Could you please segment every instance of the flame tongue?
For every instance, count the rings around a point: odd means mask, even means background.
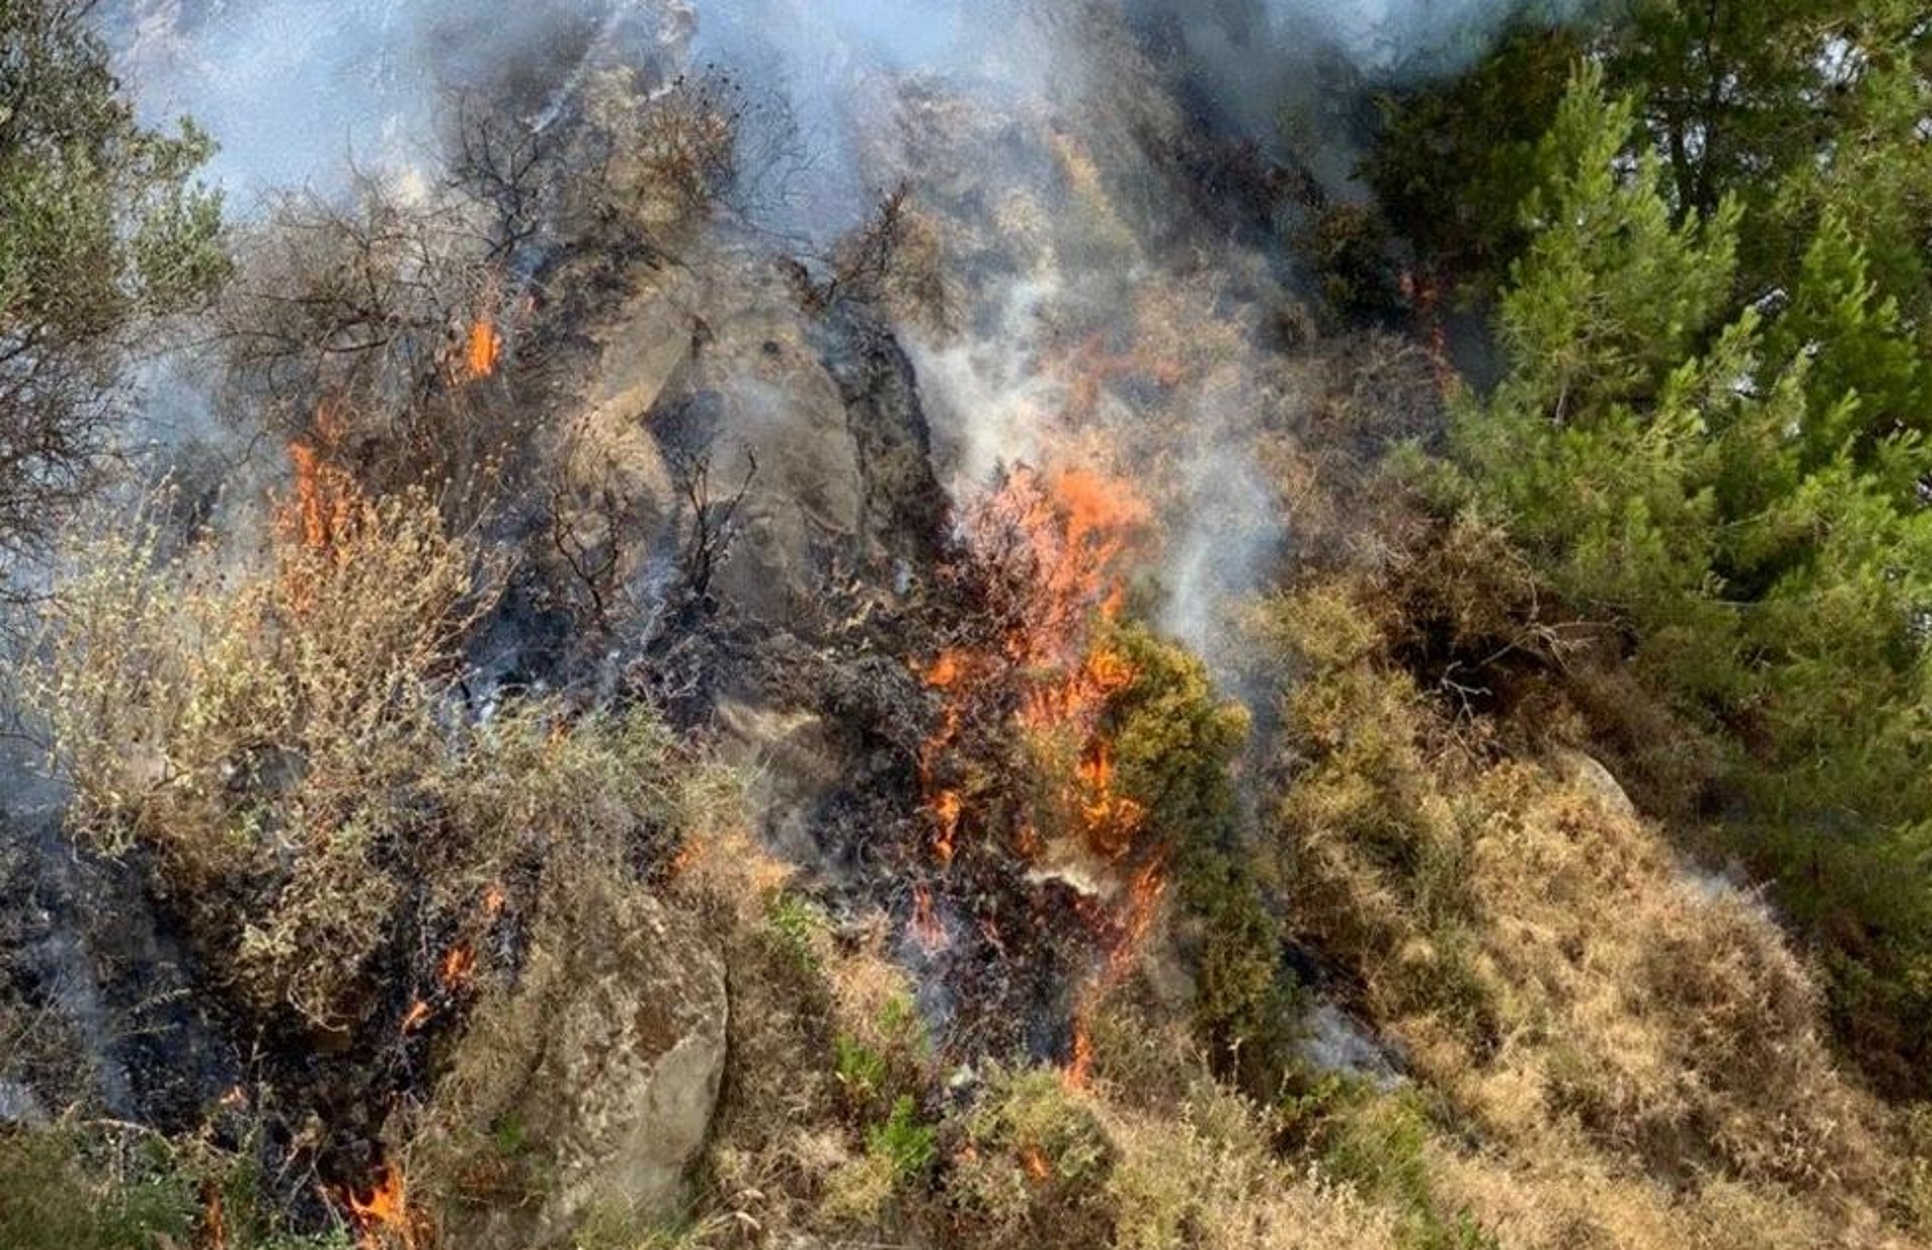
[[[1130,804],[1112,794],[1111,745],[1093,740],[1108,699],[1134,680],[1126,659],[1104,647],[1086,646],[1092,623],[1116,616],[1124,597],[1119,560],[1149,511],[1126,483],[1086,467],[1043,472],[1022,466],[1008,473],[1000,488],[970,512],[966,527],[969,544],[1001,581],[998,615],[1006,624],[1003,636],[987,646],[946,649],[923,673],[926,684],[941,695],[940,724],[921,750],[919,776],[932,826],[931,852],[943,867],[953,861],[962,825],[970,814],[968,793],[942,776],[942,763],[960,748],[970,728],[1002,721],[1009,692],[1020,692],[1015,727],[1039,735],[1060,734],[1081,742],[1082,765],[1068,782],[1066,803],[1079,814],[1084,841],[1100,854],[1117,854],[1131,837],[1139,817]],[[1027,824],[1015,843],[1023,855],[1037,842]]]
[[[345,1204],[358,1235],[358,1245],[365,1250],[417,1250],[419,1242],[417,1231],[419,1219],[408,1203],[406,1186],[402,1171],[392,1164],[384,1163],[377,1172],[375,1184],[367,1190],[347,1189],[344,1194]]]
[[[490,317],[484,315],[473,322],[468,332],[462,363],[462,376],[466,381],[485,378],[494,374],[500,361],[503,345],[501,336]]]
[[[1092,932],[1101,959],[1075,995],[1067,1080],[1086,1082],[1094,1058],[1088,1022],[1097,1001],[1126,975],[1157,913],[1163,886],[1158,857],[1137,849],[1147,813],[1123,791],[1108,712],[1140,677],[1131,657],[1110,643],[1104,626],[1119,614],[1125,600],[1122,560],[1150,513],[1127,483],[1085,466],[1041,471],[1021,466],[969,512],[964,527],[972,558],[986,580],[988,606],[997,625],[987,640],[942,651],[921,674],[939,700],[939,722],[919,755],[918,774],[931,824],[930,852],[943,872],[973,844],[961,842],[988,825],[1010,824],[1004,850],[1040,867],[1037,876],[1073,881],[1087,896],[1075,909]],[[974,771],[958,772],[956,758],[998,755],[1016,736],[1027,743],[1058,781],[1014,807],[1011,794],[996,810],[977,811]],[[929,953],[947,937],[934,918],[932,895],[916,886],[908,928]]]

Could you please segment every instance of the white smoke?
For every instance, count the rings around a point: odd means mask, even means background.
[[[1512,20],[1554,21],[1587,0],[926,0],[530,0],[511,6],[474,0],[255,0],[108,0],[101,26],[144,113],[158,120],[188,111],[222,144],[212,175],[241,199],[273,187],[336,184],[349,161],[406,168],[432,155],[438,111],[454,92],[486,91],[540,125],[596,60],[718,67],[785,102],[808,168],[760,225],[818,248],[864,218],[884,188],[920,172],[955,219],[979,214],[964,284],[965,331],[939,342],[907,334],[949,482],[962,495],[984,483],[998,465],[1044,455],[1048,427],[1066,403],[1064,375],[1054,374],[1056,319],[1083,326],[1127,313],[1146,288],[1182,284],[1162,269],[1188,248],[1217,273],[1266,272],[1272,261],[1194,221],[1150,167],[1148,138],[1204,125],[1276,145],[1287,113],[1322,119],[1338,93],[1360,99],[1362,83],[1448,72],[1476,57]],[[1284,401],[1259,384],[1263,353],[1253,333],[1255,294],[1177,295],[1170,316],[1237,326],[1216,380],[1175,401],[1112,400],[1096,419],[1127,432],[1179,407],[1189,423],[1161,491],[1174,501],[1160,624],[1211,657],[1222,607],[1256,586],[1285,542],[1272,491],[1242,432],[1257,406]],[[950,122],[907,103],[908,82],[992,118],[1024,118],[1003,131],[995,120],[940,159],[926,153]],[[1353,161],[1345,136],[1303,163],[1339,185]],[[1101,171],[1098,191],[1067,172],[1082,159]]]

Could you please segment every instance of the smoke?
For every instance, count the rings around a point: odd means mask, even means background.
[[[685,67],[718,67],[743,86],[783,102],[799,172],[750,224],[820,252],[869,213],[880,192],[906,179],[943,219],[963,312],[960,332],[940,339],[905,331],[951,486],[964,497],[1004,463],[1070,453],[1056,420],[1114,357],[1201,354],[1199,338],[1220,344],[1212,379],[1169,385],[1148,358],[1118,366],[1140,389],[1105,386],[1087,417],[1093,429],[1132,449],[1117,470],[1165,473],[1164,627],[1206,654],[1216,650],[1218,608],[1257,585],[1285,543],[1274,495],[1250,445],[1254,413],[1294,399],[1269,381],[1258,326],[1270,301],[1283,298],[1279,260],[1196,215],[1157,167],[1156,150],[1201,130],[1245,138],[1271,152],[1296,144],[1295,160],[1334,190],[1347,182],[1366,88],[1455,71],[1477,56],[1511,23],[1572,17],[1588,0],[671,0],[530,0],[511,6],[467,0],[255,0],[108,0],[99,20],[144,114],[157,121],[190,112],[222,145],[211,174],[238,199],[288,185],[337,186],[349,162],[404,170],[432,160],[438,113],[456,93],[479,92],[544,126],[598,63],[647,66],[662,79]],[[1230,285],[1202,287],[1198,273],[1236,274]],[[780,144],[769,135],[749,146],[767,158]]]
[[[324,5],[288,0],[106,0],[96,17],[143,115],[156,123],[191,114],[221,145],[210,174],[244,204],[254,193],[302,186],[331,187],[340,183],[351,163],[371,168],[404,168],[430,154],[439,107],[454,94],[485,90],[537,120],[553,95],[578,77],[585,62],[622,44],[645,47],[677,39],[677,9],[629,0],[531,0],[513,5],[469,3],[464,0],[346,0]]]
[[[485,88],[523,101],[534,119],[549,95],[566,88],[588,58],[666,48],[694,35],[693,53],[783,94],[823,150],[826,189],[841,181],[846,191],[868,180],[855,161],[854,123],[882,106],[883,77],[941,71],[982,91],[1032,90],[1085,73],[1083,49],[1052,37],[1054,27],[1086,6],[1018,0],[531,0],[511,6],[468,0],[345,0],[324,6],[299,0],[105,0],[96,17],[146,117],[159,121],[192,113],[222,144],[212,174],[236,194],[334,180],[349,159],[379,165],[421,157],[435,107],[451,93]],[[1371,78],[1413,77],[1454,71],[1475,57],[1512,21],[1549,22],[1575,16],[1590,0],[1118,0],[1134,25],[1163,41],[1160,51],[1220,111],[1258,137],[1276,132],[1284,106],[1306,104],[1313,88],[1312,53],[1340,53]]]

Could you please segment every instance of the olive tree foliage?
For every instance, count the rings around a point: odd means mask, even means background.
[[[156,318],[192,309],[209,295],[225,276],[220,196],[194,177],[213,149],[208,137],[184,120],[172,134],[140,125],[110,69],[105,49],[88,31],[89,0],[0,0],[0,551],[11,557],[33,549],[99,483],[115,452],[127,393],[116,381]]]

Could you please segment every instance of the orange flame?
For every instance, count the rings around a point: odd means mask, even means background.
[[[942,651],[922,673],[925,684],[943,697],[939,725],[919,753],[919,780],[933,824],[932,851],[942,866],[953,860],[966,807],[963,791],[940,780],[940,762],[957,747],[987,695],[1017,683],[1024,687],[1018,725],[1036,731],[1065,731],[1077,742],[1092,738],[1108,699],[1135,679],[1131,663],[1110,649],[1083,645],[1094,620],[1115,616],[1125,595],[1118,566],[1129,541],[1149,516],[1146,506],[1126,483],[1083,466],[1043,473],[1023,466],[1010,472],[999,490],[972,510],[966,526],[970,542],[990,560],[1014,562],[1008,571],[1022,602],[1006,605],[1013,624],[999,645],[983,650],[954,648]],[[1068,799],[1092,845],[1111,854],[1124,847],[1138,825],[1138,810],[1110,793],[1110,767],[1097,774],[1069,780]],[[1016,850],[1033,855],[1038,841],[1029,822],[1020,828]]]
[[[351,476],[338,462],[346,430],[346,418],[337,401],[325,400],[318,405],[311,437],[290,442],[289,452],[295,472],[295,495],[282,507],[276,521],[283,537],[307,552],[324,553],[334,550],[352,529],[361,495]]]
[[[1093,1060],[1093,1050],[1089,1023],[1083,1006],[1075,1014],[1070,1058],[1063,1072],[1063,1078],[1070,1087],[1077,1089],[1086,1089],[1090,1083]]]
[[[1132,969],[1141,942],[1156,917],[1164,887],[1157,858],[1133,854],[1147,817],[1141,805],[1121,791],[1107,713],[1140,676],[1131,658],[1096,635],[1096,626],[1116,618],[1125,602],[1124,556],[1151,514],[1128,484],[1087,466],[1041,472],[1024,466],[1009,473],[999,489],[969,512],[965,527],[969,543],[991,572],[996,593],[1017,596],[1017,601],[993,603],[1005,634],[976,649],[946,649],[921,673],[926,685],[940,696],[940,722],[919,753],[918,776],[933,823],[932,851],[941,866],[951,863],[967,811],[966,792],[943,773],[945,758],[965,745],[968,725],[991,731],[998,716],[1069,761],[1050,832],[1065,831],[1106,862],[1141,862],[1117,905],[1095,904],[1089,914],[1105,950],[1103,962],[1076,997],[1065,1080],[1076,1086],[1087,1083],[1095,1060],[1089,1020],[1098,1001]],[[1013,821],[1014,852],[1033,860],[1048,848],[1034,811],[1021,811]],[[911,929],[923,945],[932,925],[931,901],[921,888],[916,894]],[[1025,1160],[1030,1175],[1044,1179],[1033,1158]]]
[[[400,1023],[400,1030],[405,1033],[411,1033],[421,1028],[434,1015],[434,1010],[426,1000],[416,999]]]
[[[964,808],[964,801],[958,790],[944,789],[934,795],[929,805],[938,825],[933,844],[934,854],[942,865],[950,864],[954,856],[957,831]]]
[[[450,948],[445,954],[439,965],[439,979],[446,990],[455,990],[468,983],[474,972],[476,960],[474,949],[467,943],[458,943]]]
[[[345,1195],[349,1213],[358,1233],[358,1244],[366,1250],[379,1250],[398,1245],[407,1250],[415,1250],[417,1245],[416,1218],[409,1205],[403,1175],[400,1169],[385,1163],[379,1171],[375,1187],[366,1191],[346,1190]]]
[[[490,319],[485,315],[473,323],[468,335],[464,361],[465,378],[473,380],[488,377],[494,373],[500,360],[503,345],[501,336]]]
[[[202,1187],[203,1217],[201,1223],[201,1235],[196,1242],[200,1250],[227,1250],[228,1236],[222,1190],[211,1181],[204,1182]]]
[[[1028,1144],[1021,1151],[1022,1164],[1028,1175],[1036,1181],[1046,1181],[1052,1176],[1052,1169],[1040,1149],[1036,1145]]]
[[[1062,1076],[1073,1088],[1086,1088],[1090,1081],[1094,1058],[1090,1019],[1099,1001],[1131,972],[1143,942],[1158,916],[1167,883],[1159,859],[1143,865],[1133,876],[1127,892],[1127,899],[1114,924],[1106,963],[1078,998],[1073,1013],[1070,1055]]]
[[[931,892],[924,884],[914,886],[914,906],[911,927],[914,937],[926,952],[931,953],[943,948],[947,942],[947,935],[944,927],[937,917]]]

